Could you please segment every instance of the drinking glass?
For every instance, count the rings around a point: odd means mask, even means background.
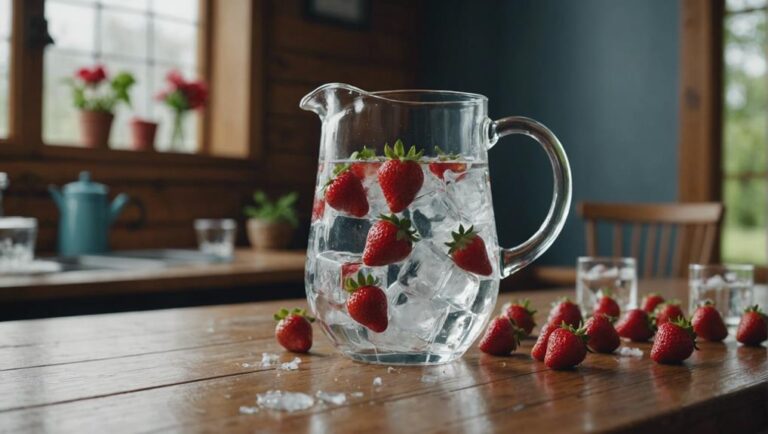
[[[0,270],[10,271],[31,263],[34,256],[34,250],[37,231],[37,220],[33,218],[11,217],[0,218]]]
[[[228,259],[232,258],[234,250],[234,244],[237,224],[233,219],[198,219],[193,223],[196,230],[199,248],[203,253],[208,254],[221,259]]]
[[[724,264],[690,264],[689,269],[689,314],[693,313],[698,306],[708,300],[714,303],[729,328],[735,328],[739,323],[741,315],[746,308],[753,304],[754,298],[753,284],[754,266],[750,265]]]
[[[606,294],[614,298],[623,312],[637,307],[637,283],[636,262],[634,258],[628,257],[578,257],[577,265],[576,300],[580,307],[584,316],[591,315],[599,298]]]

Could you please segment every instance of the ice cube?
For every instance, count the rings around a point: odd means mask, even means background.
[[[308,409],[314,405],[314,399],[310,396],[306,394],[298,392],[285,392],[278,390],[271,390],[261,394],[257,394],[257,398],[256,402],[259,407],[273,410],[291,412]]]
[[[259,408],[254,406],[241,406],[239,407],[239,411],[242,415],[243,414],[251,415],[257,413],[259,410]]]
[[[346,393],[336,393],[330,392],[318,391],[315,396],[319,400],[323,402],[335,405],[342,405],[347,402]]]
[[[370,275],[379,280],[380,285],[384,285],[387,280],[388,267],[368,267],[362,264],[362,259],[360,255],[351,254],[342,252],[330,251],[317,255],[315,275],[315,279],[312,286],[317,292],[325,295],[334,303],[343,305],[348,297],[348,293],[343,289],[344,281],[348,278],[356,278],[357,274],[361,272],[366,275]]]
[[[643,356],[643,352],[641,349],[633,347],[620,347],[618,350],[618,354],[622,356],[629,357],[641,357]]]
[[[444,243],[451,240],[451,232],[456,230],[461,222],[461,216],[443,191],[434,191],[429,194],[418,197],[410,207],[412,211],[410,216],[412,223],[423,239],[431,240],[436,244],[442,247]]]
[[[415,337],[425,342],[430,343],[442,325],[449,310],[449,305],[442,300],[425,298],[418,295],[409,293],[407,289],[398,297],[400,302],[390,306],[390,324],[397,333],[403,335],[400,339]]]
[[[477,276],[471,273],[465,271],[458,266],[452,265],[448,270],[444,280],[440,283],[440,287],[437,293],[437,297],[463,310],[470,310],[479,289],[479,280]]]
[[[447,247],[444,251],[433,243],[427,240],[422,240],[415,245],[411,254],[401,268],[398,278],[398,283],[408,289],[411,294],[417,294],[425,298],[429,298],[433,297],[446,277],[449,269],[453,263],[451,259],[447,254]]]
[[[369,341],[368,330],[348,316],[344,305],[336,304],[328,301],[324,297],[320,296],[317,300],[316,305],[316,314],[322,327],[326,329],[328,335],[332,338],[334,345],[341,349],[358,350],[368,348],[373,350],[373,346]]]
[[[367,192],[367,197],[369,204],[369,215],[376,217],[382,214],[390,214],[391,212],[387,204],[376,175],[374,173],[373,176],[367,176],[363,183],[363,185]]]
[[[431,347],[433,352],[452,352],[461,347],[466,342],[474,324],[478,322],[478,317],[474,313],[461,310],[452,309],[448,314],[441,328],[437,334]]]
[[[471,311],[478,315],[486,315],[492,311],[492,308],[495,304],[498,293],[498,281],[494,279],[487,279],[485,280],[481,280],[476,297],[472,305]]]
[[[454,172],[447,171],[444,176],[446,183],[446,192],[456,211],[458,212],[462,219],[473,224],[478,224],[482,222],[490,222],[494,220],[488,171],[486,167],[475,166],[463,173],[458,174]]]
[[[302,363],[302,359],[298,357],[295,357],[292,361],[283,363],[279,366],[278,370],[289,371],[294,371],[299,369],[300,362],[301,363]]]
[[[332,221],[328,233],[326,244],[328,250],[360,254],[363,252],[368,232],[371,226],[370,220],[350,217],[333,212],[331,217]]]
[[[266,353],[262,353],[261,366],[264,367],[270,367],[276,365],[279,361],[279,354],[269,353],[264,352]]]
[[[381,377],[375,377],[372,382],[373,386],[378,387],[382,386],[383,384]]]

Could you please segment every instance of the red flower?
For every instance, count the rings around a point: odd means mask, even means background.
[[[208,89],[206,84],[202,81],[186,81],[183,77],[180,72],[176,70],[171,70],[166,77],[166,81],[170,84],[169,88],[157,93],[156,98],[161,101],[167,101],[170,105],[175,106],[172,102],[168,101],[169,97],[177,92],[182,96],[185,103],[182,110],[200,109],[206,104],[208,97]]]
[[[105,80],[107,76],[104,67],[101,65],[95,65],[92,69],[86,68],[82,68],[77,71],[76,76],[88,85],[94,86]]]
[[[166,81],[167,81],[172,84],[174,88],[178,88],[179,87],[185,83],[185,81],[183,77],[179,71],[175,70],[171,70],[166,76]]]

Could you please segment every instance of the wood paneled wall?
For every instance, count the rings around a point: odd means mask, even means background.
[[[307,20],[303,15],[302,0],[268,0],[264,6],[265,67],[264,118],[264,132],[257,159],[239,161],[178,156],[178,162],[173,158],[151,159],[145,164],[133,154],[124,160],[114,153],[108,158],[94,158],[83,151],[83,158],[60,158],[0,157],[0,170],[10,173],[12,185],[5,200],[6,214],[38,217],[40,224],[38,252],[54,252],[58,213],[47,191],[48,184],[60,185],[75,180],[80,170],[90,170],[94,179],[110,186],[112,194],[124,192],[137,198],[146,208],[146,225],[135,229],[129,224],[139,216],[136,209],[127,209],[113,228],[111,239],[113,249],[190,247],[196,244],[192,222],[197,217],[235,217],[242,221],[241,210],[255,188],[263,188],[273,195],[295,190],[300,193],[300,212],[304,221],[308,223],[315,177],[320,125],[315,115],[300,110],[297,105],[301,97],[320,84],[333,81],[347,82],[365,89],[391,89],[413,86],[415,79],[415,50],[418,45],[418,3],[405,0],[372,0],[370,28],[357,30]],[[305,245],[306,228],[297,232],[295,246]],[[244,228],[241,224],[239,243],[246,244]]]

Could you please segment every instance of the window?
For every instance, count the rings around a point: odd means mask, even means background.
[[[110,75],[126,70],[134,75],[137,84],[131,89],[132,107],[121,106],[116,110],[110,142],[111,147],[117,149],[127,148],[131,140],[129,122],[133,116],[154,119],[160,123],[155,145],[160,150],[169,150],[172,122],[170,110],[156,100],[154,96],[166,86],[165,77],[169,71],[177,69],[188,79],[198,78],[197,64],[199,20],[199,0],[45,0],[45,15],[55,44],[46,48],[44,59],[43,140],[47,145],[76,145],[79,141],[78,114],[72,103],[69,87],[62,82],[64,78],[71,77],[78,68],[98,64],[103,64]],[[194,152],[198,149],[197,130],[197,115],[189,115],[185,124],[183,152]],[[2,90],[3,70],[0,68],[0,104],[3,100]],[[3,130],[0,116],[0,135]],[[6,15],[0,9],[0,18]],[[3,52],[0,45],[0,59]]]
[[[766,264],[768,247],[766,211],[767,203],[768,168],[766,164],[766,149],[768,145],[768,100],[766,52],[767,46],[766,19],[768,15],[768,0],[727,0],[724,21],[724,82],[722,167],[723,171],[723,198],[726,208],[722,237],[722,258],[724,262],[743,262]]]
[[[10,54],[11,23],[12,15],[11,0],[0,0],[0,138],[4,138],[8,136],[9,126],[8,128],[9,114],[9,76]]]

